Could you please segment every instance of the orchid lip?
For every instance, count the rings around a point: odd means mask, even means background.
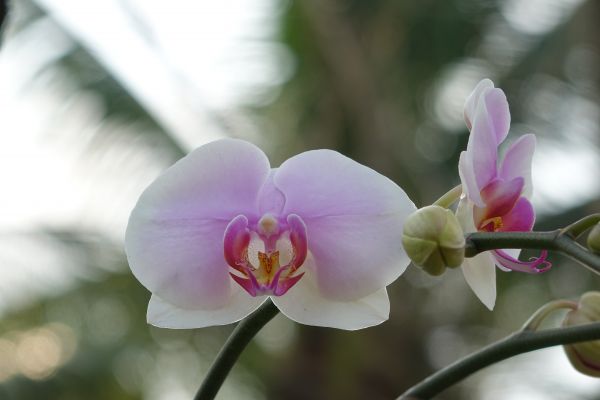
[[[533,257],[528,261],[521,261],[511,256],[503,250],[495,250],[493,251],[496,261],[502,266],[511,270],[531,274],[539,274],[547,271],[553,266],[546,258],[548,253],[547,250],[542,250],[539,257]]]
[[[283,221],[270,214],[266,214],[260,218],[255,227],[251,227],[247,216],[239,215],[231,220],[225,231],[223,243],[225,259],[231,268],[230,275],[234,281],[253,297],[265,295],[281,296],[294,286],[302,277],[305,273],[295,273],[303,264],[307,255],[307,243],[306,226],[299,216],[291,214]],[[280,265],[280,253],[277,247],[277,240],[282,239],[287,232],[292,250],[291,260],[285,265]],[[250,240],[253,232],[264,243],[265,251],[257,251],[258,264],[253,264],[250,260]]]

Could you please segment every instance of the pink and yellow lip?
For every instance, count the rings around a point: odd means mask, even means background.
[[[255,227],[250,227],[247,216],[241,215],[234,218],[227,226],[224,237],[224,255],[227,262],[234,271],[229,274],[247,293],[254,297],[264,295],[282,296],[301,279],[304,274],[296,272],[303,264],[307,255],[307,243],[306,226],[300,217],[291,213],[284,221],[267,214],[260,219]],[[286,265],[280,265],[280,253],[277,249],[277,243],[286,233],[292,248],[292,258]],[[249,253],[251,233],[255,233],[264,244],[265,251],[257,251],[258,265],[254,265],[250,260]]]

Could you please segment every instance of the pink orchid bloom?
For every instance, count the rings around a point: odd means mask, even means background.
[[[145,190],[131,214],[125,240],[128,261],[136,278],[152,292],[147,317],[152,325],[173,328],[193,328],[231,323],[244,318],[270,297],[283,314],[299,323],[353,330],[381,323],[389,317],[389,302],[386,287],[406,269],[409,260],[400,244],[404,219],[416,209],[403,190],[386,177],[334,151],[326,150],[307,151],[286,161],[278,168],[271,168],[265,154],[251,143],[227,138],[201,146],[168,169]]]
[[[464,109],[465,119],[470,132],[467,150],[461,153],[459,163],[459,172],[463,189],[463,194],[457,210],[457,216],[465,233],[480,231],[487,232],[530,231],[534,225],[535,214],[529,199],[532,193],[531,172],[531,164],[536,141],[533,134],[523,135],[508,148],[503,159],[499,161],[498,148],[508,134],[510,122],[510,114],[507,100],[503,91],[495,87],[488,78],[478,84],[466,101]],[[465,259],[462,268],[466,281],[480,299],[490,310],[494,307],[496,295],[495,265],[504,270],[512,270],[534,274],[546,271],[551,266],[546,260],[546,251],[542,252],[541,256],[526,262],[518,260],[519,250],[495,250],[481,253],[474,257]]]

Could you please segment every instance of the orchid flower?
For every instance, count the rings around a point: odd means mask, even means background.
[[[408,266],[409,260],[400,244],[404,219],[416,209],[403,190],[386,177],[334,151],[318,150],[302,153],[286,161],[278,168],[271,168],[265,154],[252,144],[240,140],[224,139],[201,146],[168,169],[145,190],[131,214],[126,233],[126,252],[132,272],[141,283],[152,292],[147,314],[148,322],[156,326],[174,328],[193,328],[232,323],[246,317],[270,297],[283,314],[299,323],[353,330],[381,323],[389,317],[389,301],[386,289]]]
[[[529,200],[532,193],[531,164],[536,141],[533,134],[523,135],[508,148],[502,160],[499,160],[498,147],[505,139],[509,131],[510,117],[508,102],[503,91],[495,87],[488,78],[478,84],[466,101],[464,109],[465,120],[470,132],[467,150],[460,153],[459,170],[463,191],[457,210],[457,216],[465,233],[476,232],[531,231],[535,220],[535,212]],[[496,296],[495,265],[504,270],[512,270],[534,274],[546,271],[551,265],[545,260],[547,252],[543,251],[540,257],[525,261],[518,260],[518,250],[497,250],[480,253],[474,257],[465,259],[462,268],[466,281],[483,303],[490,309],[494,307]]]

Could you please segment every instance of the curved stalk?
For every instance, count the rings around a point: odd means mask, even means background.
[[[570,300],[561,299],[559,300],[555,300],[545,304],[536,311],[525,323],[521,329],[523,331],[537,331],[543,322],[549,315],[558,310],[562,310],[566,309],[571,310],[576,310],[578,306],[577,302]]]
[[[405,392],[396,400],[424,400],[429,399],[472,374],[490,365],[519,354],[554,346],[600,339],[600,322],[571,327],[550,329],[536,332],[528,330],[517,332],[478,351],[469,355],[432,375]]]
[[[238,324],[229,337],[210,368],[194,399],[195,400],[210,400],[214,399],[227,376],[240,355],[254,336],[274,317],[278,314],[279,309],[268,299],[258,310],[240,322]]]
[[[577,221],[562,229],[561,230],[564,234],[568,234],[575,238],[579,237],[581,235],[586,231],[594,226],[600,222],[600,213],[595,213],[597,214],[592,214],[585,217]]]

